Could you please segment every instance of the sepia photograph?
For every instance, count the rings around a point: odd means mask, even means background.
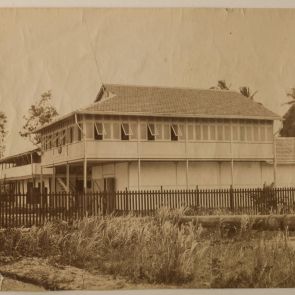
[[[6,291],[151,290],[198,289],[295,288],[295,8],[178,7],[79,7],[0,7],[0,291]]]

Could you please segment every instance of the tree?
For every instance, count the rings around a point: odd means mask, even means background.
[[[295,88],[291,88],[286,94],[288,98],[289,97],[292,99],[284,104],[286,104],[293,105],[295,102]]]
[[[293,104],[285,114],[283,117],[283,126],[280,131],[280,136],[287,137],[295,137],[295,104]]]
[[[241,94],[248,98],[249,98],[253,100],[255,95],[256,95],[258,91],[254,91],[252,94],[250,88],[246,86],[243,86],[239,88]]]
[[[291,100],[283,104],[287,104],[291,106],[290,107],[283,117],[283,126],[281,130],[280,131],[280,136],[287,137],[294,137],[295,135],[295,88],[292,88],[286,93],[287,97],[291,98]]]
[[[227,86],[229,85],[227,85],[225,80],[218,80],[217,86],[214,86],[209,89],[229,90],[231,85]]]
[[[6,126],[7,122],[7,117],[4,112],[0,111],[0,157],[1,159],[4,155],[5,149],[6,147],[5,142],[5,138],[7,134]]]
[[[56,109],[51,103],[52,96],[51,91],[47,91],[42,94],[40,100],[35,104],[30,107],[28,111],[28,115],[23,117],[25,121],[25,123],[22,128],[20,132],[20,136],[28,138],[35,146],[41,143],[41,139],[39,134],[32,133],[37,129],[51,122],[58,114]]]

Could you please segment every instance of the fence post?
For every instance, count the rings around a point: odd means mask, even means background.
[[[281,212],[281,208],[279,208],[281,203],[282,203],[282,200],[278,199],[277,196],[276,191],[276,187],[274,186],[272,187],[271,188],[271,197],[272,199],[275,203],[275,214],[280,214]],[[284,194],[283,194],[284,196],[286,195]]]
[[[198,211],[199,209],[199,204],[200,206],[199,197],[199,189],[197,184],[196,189],[196,195],[195,193],[196,197],[196,207]]]
[[[125,191],[125,210],[127,213],[128,214],[129,213],[128,206],[129,202],[128,197],[128,189],[126,186]]]
[[[105,190],[104,190],[101,192],[99,193],[102,194],[102,209],[103,215],[106,215],[108,213],[108,209],[107,206],[108,208],[107,199],[107,194]]]
[[[230,199],[230,208],[233,213],[234,211],[234,192],[233,187],[234,186],[230,185],[230,191],[229,189]]]

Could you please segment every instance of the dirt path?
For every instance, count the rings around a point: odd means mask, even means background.
[[[7,278],[5,277],[3,281],[1,291],[22,291],[26,292],[30,291],[33,292],[39,291],[44,291],[46,290],[42,287],[27,283],[22,282],[14,279]]]
[[[10,291],[16,291],[20,290],[24,291],[57,290],[104,290],[129,289],[163,288],[164,286],[159,285],[137,284],[130,283],[124,278],[115,278],[112,276],[99,273],[93,273],[74,267],[53,265],[49,264],[47,260],[36,258],[25,258],[18,261],[4,265],[0,265],[0,273],[5,277],[2,287]]]

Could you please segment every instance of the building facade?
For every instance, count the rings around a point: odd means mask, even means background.
[[[231,185],[239,187],[257,187],[267,183],[276,182],[280,164],[276,159],[276,144],[273,134],[273,123],[281,118],[260,104],[233,91],[207,90],[135,86],[103,85],[94,104],[66,115],[38,130],[42,138],[41,167],[52,169],[53,173],[51,184],[51,191],[81,191],[157,189],[161,187],[169,189],[202,188],[223,188]]]

